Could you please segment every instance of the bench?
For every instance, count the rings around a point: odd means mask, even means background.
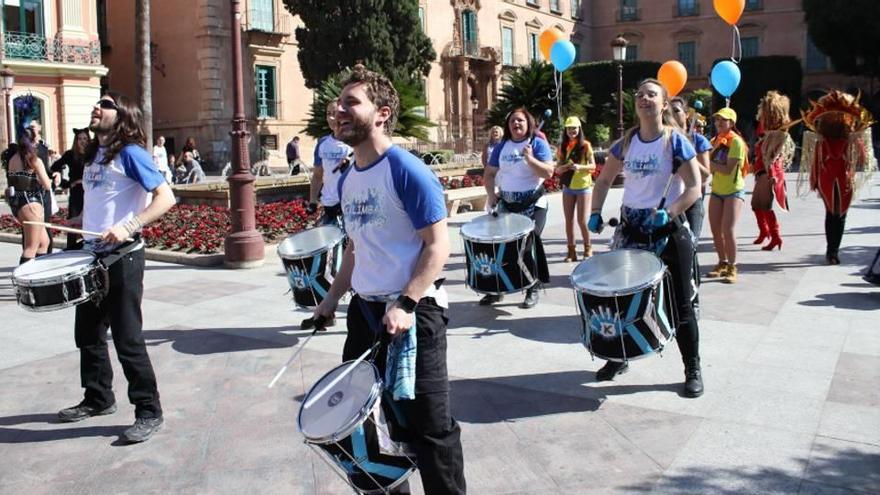
[[[449,189],[444,192],[448,214],[450,217],[458,214],[462,206],[466,205],[470,206],[468,211],[481,211],[485,209],[486,197],[486,189],[482,186],[469,187],[453,189]]]

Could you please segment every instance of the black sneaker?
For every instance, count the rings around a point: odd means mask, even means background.
[[[164,422],[163,417],[159,417],[155,418],[137,418],[134,424],[124,432],[124,438],[131,443],[139,443],[147,440],[156,432],[161,429]]]
[[[63,409],[58,412],[58,417],[61,422],[77,422],[93,416],[99,416],[112,414],[117,411],[117,407],[115,403],[103,409],[86,404],[83,402],[78,405]]]
[[[622,362],[608,361],[605,365],[596,372],[596,381],[607,381],[611,380],[616,376],[628,372],[628,364]]]
[[[532,308],[537,305],[539,298],[538,289],[528,289],[524,300],[519,307],[526,309]]]
[[[494,304],[503,301],[503,295],[487,294],[479,301],[479,305],[486,306]]]

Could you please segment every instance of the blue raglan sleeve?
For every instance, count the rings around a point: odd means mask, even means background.
[[[712,147],[710,141],[706,137],[701,134],[694,134],[694,143],[696,151],[699,154],[707,151],[711,151]]]
[[[616,159],[622,161],[625,159],[622,155],[623,149],[623,139],[619,139],[614,142],[609,151],[610,154]]]
[[[696,156],[696,152],[693,146],[687,138],[678,132],[673,132],[671,137],[672,143],[673,158],[685,161],[692,159]]]
[[[327,136],[323,136],[325,137],[320,138],[317,143],[315,147],[314,154],[314,167],[322,167],[323,163],[320,154],[320,150],[321,146],[327,138]]]
[[[133,180],[137,182],[147,191],[153,191],[161,185],[166,183],[164,176],[156,167],[153,161],[152,155],[142,147],[135,145],[127,145],[119,152],[118,159],[126,175]]]
[[[536,138],[532,144],[533,156],[537,159],[543,162],[548,162],[553,160],[553,154],[551,149],[547,141],[541,138]]]
[[[401,149],[389,156],[393,184],[396,192],[415,229],[418,230],[436,223],[448,217],[442,187],[439,181],[427,165],[406,151]]]
[[[500,158],[501,152],[505,145],[506,141],[503,140],[497,144],[493,149],[491,154],[487,162],[488,166],[496,167],[496,168],[500,166]]]

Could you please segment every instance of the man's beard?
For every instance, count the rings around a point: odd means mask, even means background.
[[[348,145],[353,147],[365,141],[370,135],[372,131],[372,119],[368,120],[359,120],[353,117],[347,129],[343,129],[338,125],[335,134],[335,138],[343,142]]]
[[[97,134],[106,134],[113,130],[113,123],[104,124],[103,120],[99,120],[98,122],[94,124],[90,123],[89,130]]]

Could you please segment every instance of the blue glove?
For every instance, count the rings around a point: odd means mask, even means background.
[[[598,234],[603,230],[604,222],[600,213],[596,212],[590,215],[588,223],[588,229],[592,232]]]
[[[664,209],[660,209],[655,212],[652,218],[652,225],[655,229],[663,226],[670,222],[670,217],[668,212]]]

